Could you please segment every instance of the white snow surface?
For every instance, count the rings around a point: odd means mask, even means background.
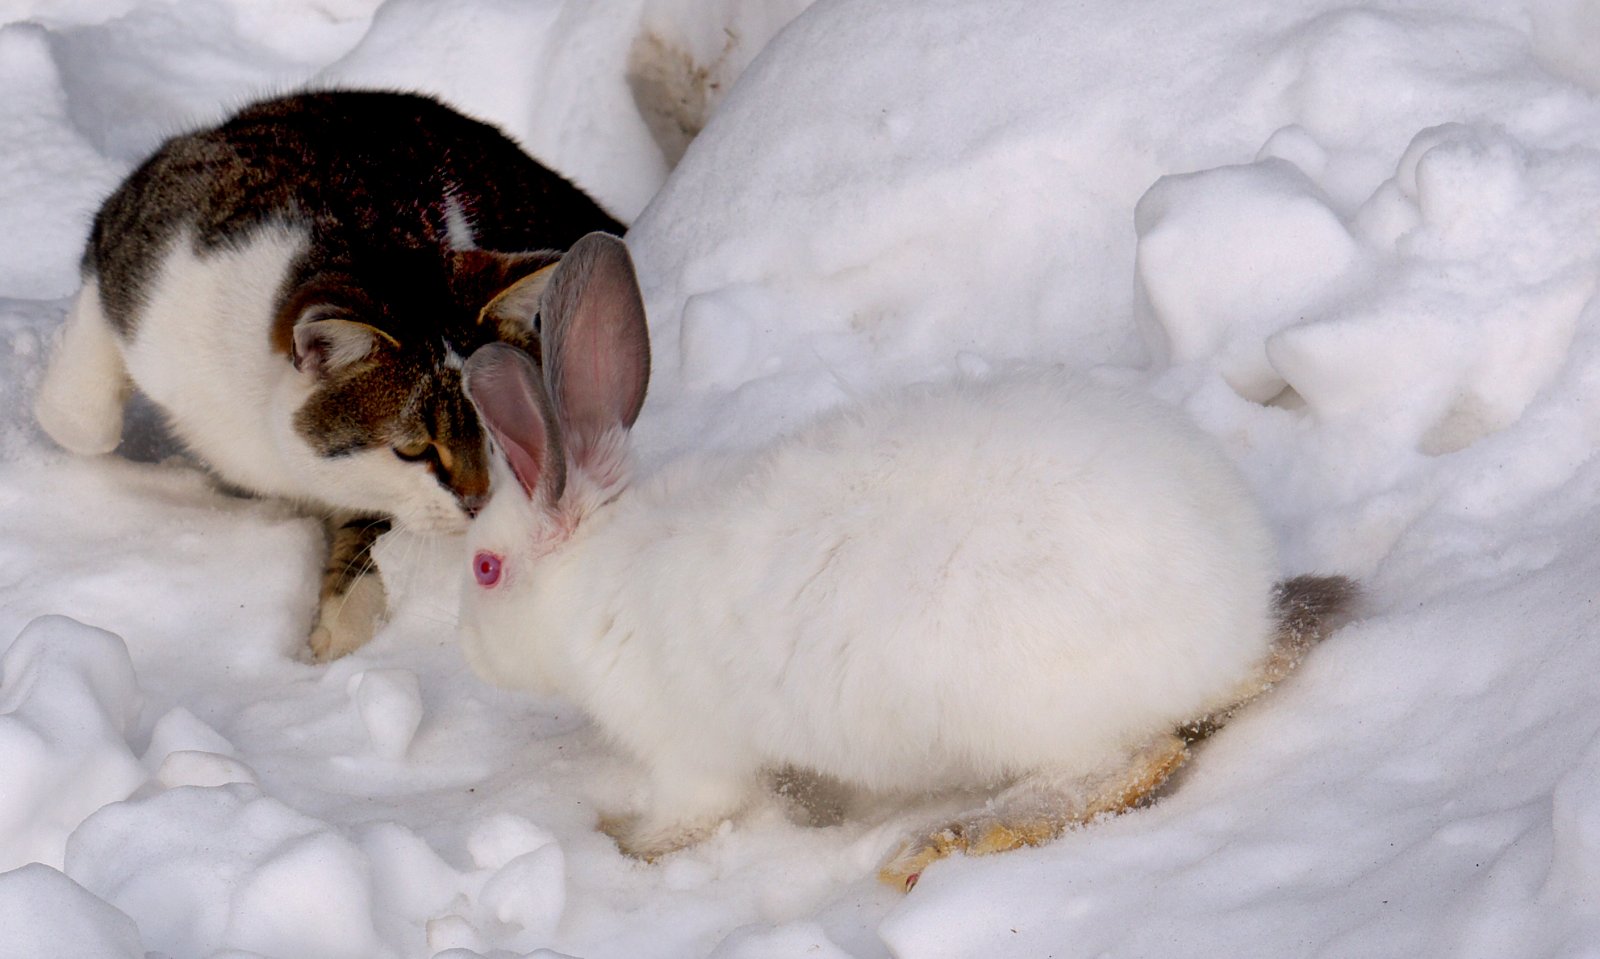
[[[1017,0],[460,0],[0,0],[0,752],[0,957],[328,958],[693,957],[1581,957],[1600,951],[1600,458],[1600,1],[1420,0],[1047,4]],[[1260,495],[1282,543],[1284,572],[1346,571],[1367,584],[1364,615],[1316,650],[1297,673],[1207,743],[1156,804],[1015,854],[940,862],[904,897],[871,878],[877,861],[940,803],[873,809],[826,828],[805,826],[774,796],[695,847],[648,865],[624,858],[595,826],[598,813],[629,809],[643,778],[564,703],[489,689],[468,673],[453,635],[460,542],[391,535],[377,553],[397,611],[371,646],[322,668],[301,656],[317,577],[317,526],[282,505],[225,496],[135,419],[125,458],[75,459],[53,448],[26,415],[96,205],[161,137],[266,93],[305,84],[426,89],[496,123],[627,219],[652,326],[657,368],[636,439],[646,467],[689,447],[753,446],[871,388],[1038,361],[1096,370],[1178,403],[1223,443]],[[674,169],[632,92],[640,49],[709,122]]]

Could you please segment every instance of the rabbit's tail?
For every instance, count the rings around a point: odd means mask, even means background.
[[[1352,618],[1360,593],[1359,585],[1349,577],[1334,575],[1303,575],[1275,584],[1272,600],[1277,625],[1272,648],[1253,674],[1241,685],[1227,705],[1181,727],[1178,733],[1189,743],[1204,739],[1220,728],[1237,710],[1286,677],[1300,662],[1308,650]]]
[[[1293,669],[1309,648],[1325,638],[1351,618],[1360,593],[1358,583],[1346,576],[1303,575],[1276,584],[1273,594],[1273,608],[1278,620],[1271,668],[1277,670],[1267,683],[1275,682]]]

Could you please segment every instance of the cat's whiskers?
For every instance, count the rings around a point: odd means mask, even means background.
[[[414,593],[417,589],[426,589],[430,585],[419,580],[427,571],[420,561],[436,550],[442,541],[453,537],[454,533],[444,533],[434,529],[414,529],[398,545],[397,567],[404,571],[403,578],[394,582],[396,592]],[[447,629],[453,633],[459,621],[453,611],[446,612],[429,603],[414,603],[408,605],[407,618]],[[433,591],[429,590],[425,595],[431,595]]]

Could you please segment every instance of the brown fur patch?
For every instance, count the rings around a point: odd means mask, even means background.
[[[389,530],[392,524],[386,519],[367,517],[329,520],[326,525],[329,543],[329,555],[324,568],[320,597],[325,600],[343,594],[357,577],[370,574],[373,563],[370,553],[371,547],[381,535]]]
[[[1278,644],[1306,649],[1325,638],[1350,618],[1360,597],[1360,587],[1354,580],[1343,576],[1302,575],[1280,583],[1274,588],[1273,603],[1279,622]]]

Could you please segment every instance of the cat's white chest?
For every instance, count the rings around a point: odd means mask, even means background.
[[[136,317],[137,328],[123,353],[132,380],[168,413],[169,421],[181,440],[228,481],[258,493],[317,499],[294,462],[310,455],[292,429],[290,419],[313,387],[271,344],[271,326],[286,272],[308,242],[303,231],[274,225],[255,232],[243,244],[197,255],[189,236],[179,236],[168,251]]]

